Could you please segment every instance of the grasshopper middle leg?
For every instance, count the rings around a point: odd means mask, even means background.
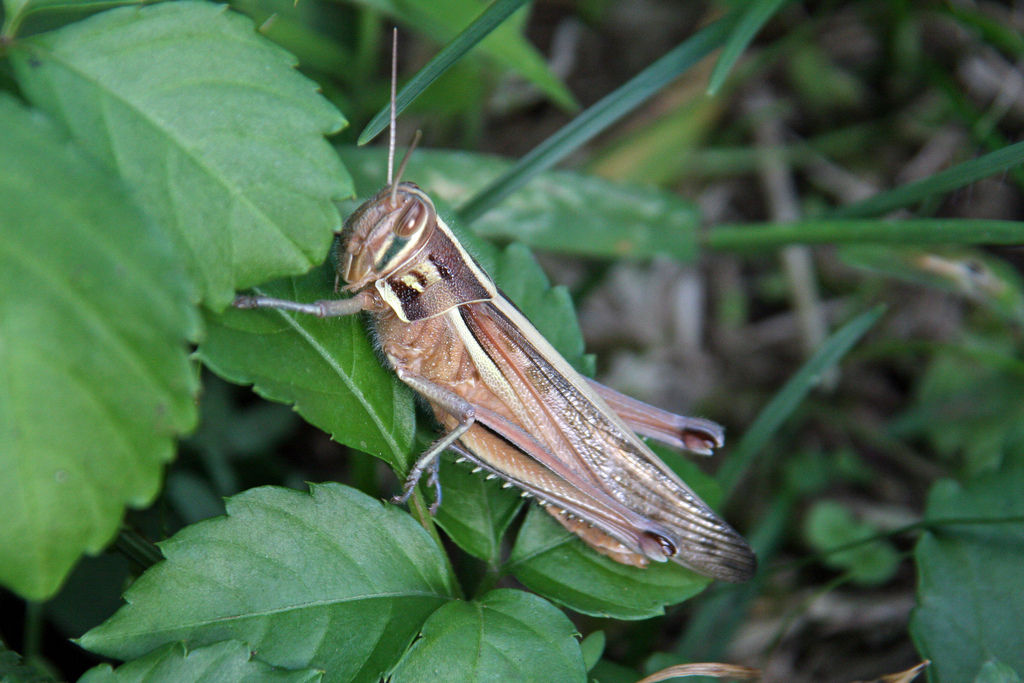
[[[436,491],[435,501],[430,505],[430,513],[435,514],[441,499],[441,489],[437,474],[437,469],[439,456],[469,430],[476,420],[476,409],[472,404],[448,389],[399,368],[395,372],[401,380],[438,407],[458,419],[459,423],[452,431],[444,435],[428,448],[415,462],[407,475],[402,494],[394,498],[394,502],[405,503],[411,495],[413,489],[427,469],[431,469],[430,480]]]

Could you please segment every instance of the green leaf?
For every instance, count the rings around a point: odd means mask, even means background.
[[[819,381],[823,373],[839,362],[852,347],[874,324],[884,312],[884,307],[878,306],[859,315],[831,335],[814,354],[759,413],[757,417],[744,434],[740,442],[719,471],[718,476],[722,489],[728,493],[733,490],[757,453]]]
[[[936,681],[970,681],[987,660],[997,660],[1019,672],[1024,672],[1024,650],[1020,646],[1020,622],[1024,609],[1024,594],[1021,590],[1021,557],[1024,539],[1024,463],[1019,456],[1007,462],[1002,469],[963,485],[951,480],[937,481],[930,493],[924,518],[932,527],[918,541],[914,552],[918,568],[918,601],[910,621],[910,633],[922,657],[932,660],[930,679]]]
[[[472,226],[473,233],[487,238],[520,241],[532,247],[553,251],[609,258],[644,257],[667,254],[682,260],[692,260],[696,252],[696,231],[699,225],[698,213],[694,205],[673,194],[651,188],[614,183],[590,176],[568,172],[547,172],[534,179],[504,201],[501,206],[481,216]],[[510,162],[497,157],[459,152],[417,150],[411,158],[405,176],[451,204],[459,204],[511,166]],[[354,176],[361,195],[366,194],[383,179],[386,159],[379,149],[338,148],[339,154]],[[378,179],[367,187],[360,178]]]
[[[585,165],[580,170],[619,183],[634,183],[672,189],[684,178],[691,177],[697,168],[701,174],[708,173],[723,155],[721,151],[705,149],[728,103],[720,98],[697,97],[672,106],[668,111],[660,112],[655,118],[631,125],[610,135],[610,139],[599,147],[594,147]]]
[[[4,18],[3,25],[0,34],[5,38],[12,39],[17,36],[20,29],[27,17],[40,12],[63,13],[67,16],[81,16],[85,13],[131,4],[141,4],[141,0],[3,0]]]
[[[15,36],[18,28],[25,17],[29,12],[28,8],[30,4],[30,0],[3,0],[2,4],[3,10],[3,20],[1,35],[7,38]]]
[[[1002,662],[990,660],[983,664],[974,680],[974,683],[1021,683],[1021,676],[1009,666]]]
[[[856,520],[847,508],[833,501],[823,501],[814,505],[805,520],[804,535],[817,552],[824,554],[823,561],[828,566],[846,571],[853,581],[867,585],[880,584],[888,581],[899,567],[899,555],[890,543],[883,539],[867,540],[877,535],[879,530],[869,524]],[[834,548],[859,542],[865,542],[847,550],[831,552]]]
[[[321,82],[325,81],[324,74],[337,78],[346,92],[357,82],[365,84],[365,65],[353,52],[352,45],[339,34],[352,25],[354,16],[345,12],[334,12],[327,3],[296,3],[292,0],[233,0],[230,4],[232,10],[245,14],[258,26],[259,33],[293,55],[306,73],[316,73]],[[346,96],[332,89],[335,103],[349,101]]]
[[[547,277],[529,250],[521,244],[514,243],[507,247],[491,268],[490,274],[508,298],[522,310],[544,338],[576,369],[583,374],[592,374],[589,359],[584,353],[584,345],[571,297],[565,287],[552,287]]]
[[[937,350],[918,383],[912,407],[894,421],[892,427],[897,434],[923,437],[938,457],[948,460],[961,459],[964,473],[971,476],[998,469],[1004,459],[1019,454],[1024,443],[1024,407],[1019,399],[1024,391],[1024,366],[1016,357],[1012,340],[968,339],[956,346]]]
[[[472,473],[470,467],[454,463],[446,458],[441,462],[440,471],[443,499],[435,517],[437,524],[466,552],[495,566],[500,563],[502,537],[524,502],[518,489],[503,489],[500,480],[487,480],[482,473]]]
[[[316,85],[293,71],[294,58],[256,34],[249,20],[214,4],[177,1],[148,7],[111,10],[56,31],[16,42],[10,51],[20,86],[33,103],[57,116],[80,144],[120,176],[140,198],[148,213],[175,237],[177,250],[199,283],[205,303],[215,310],[229,303],[235,290],[274,277],[302,273],[321,260],[340,221],[332,201],[352,194],[350,181],[321,135],[340,129],[345,119],[316,92]]]
[[[568,124],[517,161],[515,165],[460,207],[459,214],[464,222],[473,223],[538,174],[556,164],[655,94],[722,44],[737,15],[735,12],[701,30],[659,59],[625,84],[590,107]]]
[[[840,115],[844,111],[857,107],[870,96],[870,85],[856,74],[834,58],[834,52],[830,50],[828,45],[812,41],[801,41],[798,46],[794,45],[785,64],[787,85],[794,89],[794,98],[801,103],[801,108],[816,112],[817,117]]]
[[[768,20],[769,20],[787,0],[755,0],[746,4],[741,17],[727,39],[710,77],[707,91],[708,95],[715,95],[721,87],[744,51],[757,33]]]
[[[526,2],[526,0],[495,0],[489,7],[440,51],[407,82],[397,93],[395,99],[394,114],[397,118],[429,85],[442,76],[448,69],[514,12]],[[360,134],[357,141],[358,146],[365,145],[389,125],[391,113],[391,102],[381,108]]]
[[[597,553],[561,526],[541,508],[532,506],[520,530],[505,568],[528,588],[557,603],[584,614],[619,619],[644,619],[664,614],[664,606],[681,602],[702,591],[710,580],[674,563],[651,563],[646,569],[627,566]]]
[[[423,626],[421,635],[392,673],[390,680],[395,683],[450,681],[586,681],[586,672],[580,647],[575,637],[575,627],[562,612],[540,597],[512,589],[498,589],[473,602],[453,601],[434,612]]]
[[[253,654],[245,643],[230,640],[188,651],[182,643],[171,643],[114,670],[109,664],[102,664],[88,671],[79,679],[79,683],[148,683],[152,681],[187,681],[198,683],[264,682],[269,683],[302,683],[321,680],[324,672],[307,669],[290,671],[275,668],[252,658]]]
[[[584,659],[584,664],[589,672],[599,661],[604,651],[606,643],[606,637],[604,631],[599,630],[592,632],[581,641],[580,646]]]
[[[787,496],[792,496],[798,499],[808,499],[816,497],[839,484],[869,485],[877,475],[877,471],[868,466],[857,452],[851,446],[825,452],[815,450],[792,452],[782,464],[783,469],[780,490]]]
[[[610,661],[606,659],[601,659],[590,671],[590,680],[596,683],[636,683],[642,675],[635,670]]]
[[[191,525],[160,545],[167,560],[149,569],[124,595],[128,603],[103,624],[84,635],[79,644],[91,651],[122,659],[137,657],[156,647],[180,640],[192,648],[230,638],[245,641],[269,664],[290,668],[312,667],[324,670],[328,681],[373,681],[398,659],[428,616],[451,598],[452,586],[440,549],[411,517],[394,506],[385,506],[359,492],[337,484],[313,485],[310,494],[270,486],[251,490],[227,500],[227,516]]]
[[[199,358],[219,375],[232,382],[254,385],[255,391],[266,398],[291,404],[308,421],[330,434],[336,441],[379,457],[401,472],[405,470],[415,427],[413,394],[382,366],[360,316],[325,319],[273,310],[256,311],[227,309],[221,314],[207,313],[207,336],[198,349]],[[330,261],[307,275],[263,285],[256,290],[267,295],[299,301],[313,301],[338,296],[334,292]]]
[[[17,652],[7,649],[0,639],[0,683],[55,683],[55,679],[31,665],[22,662],[22,658]]]
[[[525,18],[525,9],[512,20],[504,22],[479,43],[481,51],[500,65],[517,73],[537,87],[562,108],[571,109],[577,107],[574,98],[565,86],[550,70],[542,56],[522,35],[522,22],[519,17]],[[483,5],[477,0],[422,0],[414,1],[392,0],[355,0],[362,4],[394,17],[414,30],[427,34],[441,44],[448,43],[480,15]]]
[[[534,505],[520,530],[506,567],[526,586],[558,603],[585,614],[623,619],[641,619],[664,614],[664,606],[684,601],[703,590],[710,580],[674,563],[652,563],[645,568],[626,566],[597,553],[551,518],[544,510]],[[664,446],[651,444],[652,450],[712,506],[720,500],[720,491],[715,480],[701,472],[693,462]]]
[[[141,506],[152,500],[160,487],[163,464],[173,458],[175,437],[195,427],[197,381],[187,356],[186,339],[197,336],[199,323],[190,286],[162,236],[147,222],[115,179],[84,158],[47,120],[0,96],[0,207],[0,443],[0,500],[4,501],[4,519],[0,527],[0,582],[31,600],[51,597],[82,552],[97,553],[114,536],[126,505]]]

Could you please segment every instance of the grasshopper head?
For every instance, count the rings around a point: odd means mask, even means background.
[[[426,193],[413,183],[401,182],[396,187],[388,186],[358,208],[347,220],[343,231],[342,250],[339,254],[339,274],[348,284],[344,289],[358,291],[373,281],[390,274],[409,261],[427,242],[437,223],[436,207]]]

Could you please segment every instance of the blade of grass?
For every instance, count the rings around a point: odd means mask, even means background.
[[[496,0],[408,81],[396,96],[395,111],[396,116],[400,115],[425,89],[525,3],[528,0]],[[390,103],[382,108],[366,126],[359,136],[357,144],[361,146],[366,144],[376,137],[389,124]]]
[[[1010,23],[1004,23],[995,16],[967,6],[960,6],[955,3],[935,6],[935,13],[940,16],[949,17],[978,31],[986,43],[990,43],[1010,56],[1014,59],[1018,59],[1024,55],[1024,36]]]
[[[779,224],[728,224],[715,227],[703,237],[704,246],[710,249],[734,251],[751,251],[772,249],[789,244],[853,244],[858,243],[919,245],[928,244],[1000,244],[1014,245],[1024,243],[1024,222],[974,219],[924,219],[892,220],[866,219],[834,220],[826,218]]]
[[[834,209],[828,213],[828,218],[854,218],[876,216],[913,204],[931,196],[959,188],[991,175],[1005,171],[1024,162],[1024,140],[985,155],[959,164],[922,180],[906,184],[857,202]]]
[[[990,151],[997,151],[1010,145],[1009,141],[999,130],[997,124],[1000,117],[990,112],[984,114],[977,110],[974,104],[945,69],[936,62],[932,61],[926,67],[928,79],[946,98],[955,113],[967,125],[972,137]],[[1024,168],[1018,165],[1007,169],[1020,188],[1024,188]]]
[[[656,93],[723,43],[736,20],[738,13],[733,12],[696,33],[625,84],[599,101],[524,156],[509,170],[459,208],[458,213],[463,224],[467,225],[519,188],[535,175],[553,166]]]
[[[755,456],[816,384],[823,373],[836,364],[883,314],[886,307],[879,305],[861,314],[831,335],[813,355],[762,410],[743,436],[739,444],[719,471],[717,478],[726,497],[732,492]]]
[[[712,72],[707,90],[708,95],[715,95],[730,73],[738,60],[753,38],[761,28],[777,11],[788,0],[755,0],[748,4],[742,16],[726,42]]]
[[[726,650],[737,630],[747,621],[752,604],[763,594],[772,574],[763,568],[768,566],[786,537],[793,511],[797,501],[792,492],[783,490],[760,515],[755,529],[746,534],[757,555],[760,569],[750,582],[742,584],[714,583],[696,606],[696,611],[688,618],[686,630],[671,650],[684,661],[720,661],[726,654]]]

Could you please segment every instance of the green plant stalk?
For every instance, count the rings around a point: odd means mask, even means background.
[[[122,525],[113,547],[144,570],[156,564],[164,559],[163,555],[157,546],[127,525]]]
[[[358,38],[353,62],[355,63],[353,69],[361,82],[369,80],[373,63],[377,56],[380,45],[381,26],[383,22],[379,14],[369,7],[363,7],[358,10],[357,34]]]
[[[734,12],[698,32],[644,70],[625,84],[589,108],[553,135],[525,155],[505,173],[461,206],[457,211],[462,223],[466,226],[492,208],[539,173],[553,166],[658,92],[667,84],[690,68],[723,43],[740,13]]]
[[[829,219],[848,218],[857,218],[881,215],[897,209],[906,207],[930,196],[956,189],[997,173],[1003,172],[1024,162],[1024,140],[974,159],[959,164],[921,180],[909,183],[875,195],[864,200],[836,208],[827,214]]]
[[[24,648],[24,657],[26,662],[33,663],[41,660],[42,637],[43,627],[43,603],[34,600],[30,600],[25,603]]]
[[[849,573],[843,573],[822,586],[791,607],[781,620],[775,634],[770,644],[766,649],[765,656],[766,661],[770,661],[774,657],[790,627],[801,614],[805,613],[812,603],[821,597],[849,582],[851,577]]]
[[[479,597],[484,595],[496,587],[499,580],[504,575],[499,568],[489,562],[484,573],[473,592],[474,598]]]
[[[859,339],[875,324],[885,310],[885,306],[879,305],[861,314],[832,334],[761,411],[755,420],[746,431],[739,444],[719,471],[718,480],[727,498],[732,493],[757,454],[813,387],[824,372],[839,362]]]
[[[747,4],[740,20],[726,42],[721,54],[713,69],[707,90],[707,94],[712,96],[716,94],[751,41],[764,24],[776,13],[787,0],[756,0]]]
[[[716,227],[703,236],[703,245],[710,249],[724,251],[762,251],[793,244],[856,244],[860,243],[910,245],[939,244],[998,244],[1015,245],[1024,242],[1024,222],[999,220],[954,219],[919,219],[897,220],[825,218],[780,224],[727,224]]]
[[[991,152],[1010,146],[1009,140],[1000,133],[991,117],[978,112],[950,76],[935,63],[929,63],[927,70],[928,78],[946,97],[955,114],[968,124],[972,137],[985,146]],[[1020,188],[1024,188],[1024,169],[1019,165],[1007,169]]]
[[[439,78],[455,63],[522,6],[527,0],[496,0],[437,54],[406,83],[397,94],[395,100],[395,117],[401,114],[428,86]],[[388,126],[390,118],[390,103],[377,112],[358,137],[357,144],[361,146],[371,141]]]
[[[409,503],[410,512],[429,535],[438,548],[444,559],[446,569],[449,576],[453,577],[452,585],[458,599],[465,598],[462,586],[454,579],[456,575],[449,555],[445,548],[428,505],[425,501],[420,487],[416,486]],[[405,476],[400,476],[398,480],[403,481]]]
[[[673,648],[674,653],[688,661],[717,661],[723,657],[733,634],[743,625],[752,603],[762,594],[769,574],[760,570],[748,584],[730,586],[723,584],[714,584],[700,599],[699,605],[687,624],[686,630]],[[789,524],[792,511],[797,501],[793,493],[783,492],[770,505],[749,537],[761,563],[766,563],[775,555],[776,549],[782,542]]]

